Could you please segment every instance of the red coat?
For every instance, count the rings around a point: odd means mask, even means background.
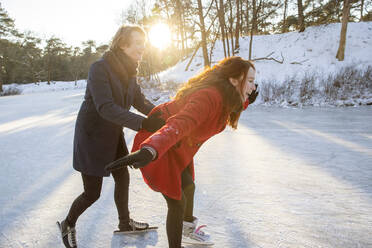
[[[158,155],[157,159],[141,169],[144,180],[154,191],[158,191],[166,195],[171,198],[181,200],[181,175],[183,170],[190,164],[191,173],[194,180],[194,172],[193,157],[199,149],[201,145],[211,137],[225,129],[227,116],[221,118],[223,106],[223,101],[222,96],[217,89],[213,87],[209,87],[195,92],[180,101],[171,101],[160,105],[154,108],[151,113],[161,110],[162,116],[166,121],[165,125],[155,133],[151,133],[144,130],[140,130],[135,137],[132,152],[137,150],[144,146],[151,146],[156,150]]]

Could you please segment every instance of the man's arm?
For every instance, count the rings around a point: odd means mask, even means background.
[[[133,130],[138,131],[144,118],[144,117],[131,112],[123,108],[114,102],[111,87],[109,83],[109,76],[102,65],[103,64],[98,63],[94,63],[91,67],[89,73],[87,86],[92,96],[96,109],[100,116],[109,121],[121,126],[127,127]]]

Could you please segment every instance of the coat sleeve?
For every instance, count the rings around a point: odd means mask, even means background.
[[[148,115],[149,112],[155,107],[143,94],[139,85],[136,82],[135,89],[135,94],[134,98],[133,107],[143,114]]]
[[[157,152],[157,157],[161,157],[174,145],[183,138],[191,133],[195,129],[206,122],[211,119],[212,115],[219,112],[218,109],[222,107],[222,99],[219,93],[214,94],[210,94],[210,92],[201,90],[202,91],[196,93],[188,99],[183,109],[168,119],[165,126],[152,135],[143,142],[140,147],[147,146],[153,147]]]
[[[131,112],[125,109],[119,105],[115,103],[109,81],[109,77],[108,72],[104,69],[103,65],[98,63],[94,63],[91,67],[89,72],[87,86],[92,96],[96,109],[100,116],[109,121],[121,126],[127,127],[136,131],[138,131],[142,122],[144,117]]]

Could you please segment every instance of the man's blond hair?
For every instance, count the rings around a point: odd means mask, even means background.
[[[131,33],[135,31],[140,33],[141,34],[146,38],[146,33],[143,28],[137,25],[122,25],[118,30],[112,40],[110,46],[110,50],[116,50],[121,46],[119,45],[124,45],[129,46],[129,45],[131,41]]]

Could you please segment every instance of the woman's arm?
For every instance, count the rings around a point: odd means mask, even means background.
[[[140,147],[144,147],[149,146],[155,149],[159,158],[170,149],[170,148],[183,138],[188,135],[199,126],[212,119],[211,117],[217,113],[221,113],[222,103],[222,96],[217,92],[205,89],[195,93],[188,99],[184,108],[179,112],[169,118],[164,126],[142,143]]]

